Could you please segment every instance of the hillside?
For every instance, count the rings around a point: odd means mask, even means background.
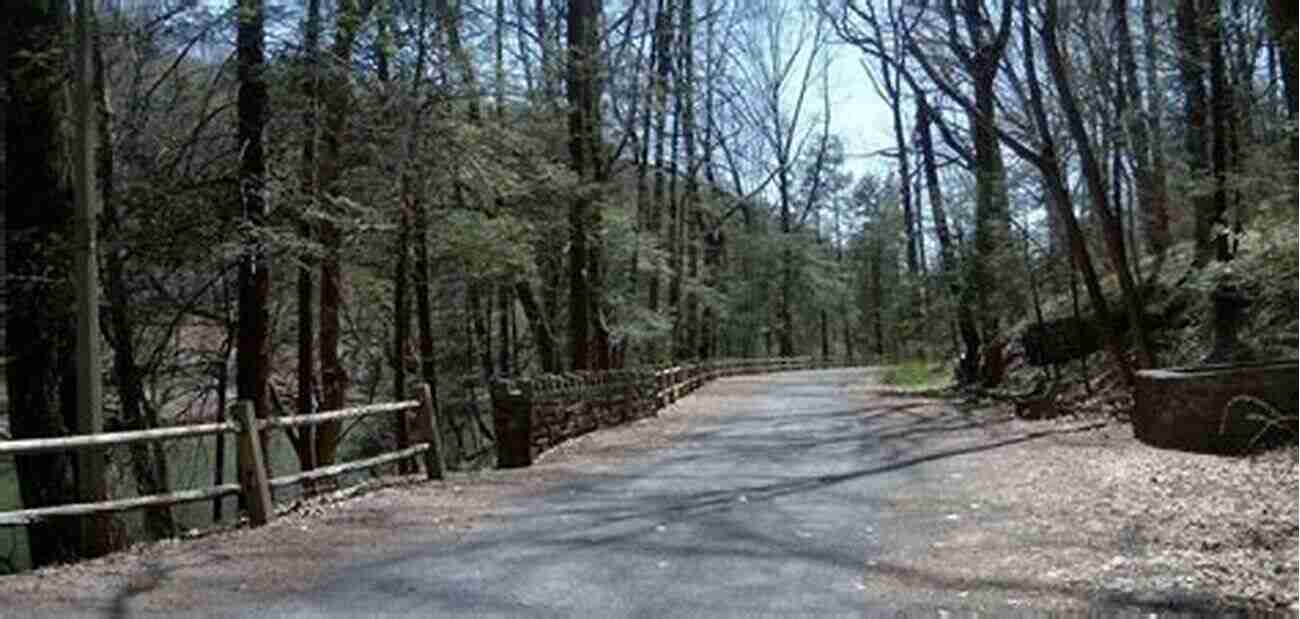
[[[1208,297],[1218,281],[1229,281],[1240,287],[1251,301],[1238,335],[1258,359],[1296,359],[1300,309],[1300,270],[1300,240],[1294,220],[1260,227],[1242,240],[1238,257],[1227,264],[1211,266],[1199,271],[1192,269],[1192,243],[1181,243],[1171,248],[1161,262],[1147,257],[1138,270],[1144,282],[1145,308],[1144,319],[1152,337],[1159,368],[1195,365],[1210,352],[1212,309]],[[1060,401],[1070,407],[1085,406],[1085,401],[1098,402],[1126,401],[1128,395],[1121,387],[1096,335],[1095,317],[1081,289],[1078,300],[1085,336],[1095,338],[1082,344],[1091,352],[1054,365],[1038,366],[1031,364],[1025,341],[1032,338],[1039,322],[1032,311],[1000,336],[1007,342],[1008,364],[1006,387],[1014,391],[1026,390],[1042,380],[1045,371],[1060,371],[1061,380],[1069,384]],[[1068,292],[1042,301],[1043,322],[1049,328],[1074,329],[1072,300]],[[1114,314],[1123,310],[1116,276],[1109,275],[1100,282]],[[1083,384],[1084,367],[1095,394],[1091,397]],[[1124,326],[1125,320],[1117,315],[1113,324]],[[1122,405],[1112,411],[1123,413]]]

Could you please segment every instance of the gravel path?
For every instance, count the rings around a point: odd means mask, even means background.
[[[1247,461],[1156,451],[1133,442],[1127,427],[1080,420],[1028,424],[994,410],[964,410],[939,401],[907,397],[877,388],[868,370],[831,370],[728,379],[710,385],[653,419],[589,435],[548,453],[531,469],[455,477],[442,483],[403,482],[347,499],[307,505],[265,527],[143,546],[109,558],[0,579],[0,615],[138,613],[245,616],[352,616],[379,613],[431,616],[851,616],[903,613],[933,616],[1071,611],[1136,616],[1230,612],[1231,606],[1294,609],[1296,584],[1295,451]]]

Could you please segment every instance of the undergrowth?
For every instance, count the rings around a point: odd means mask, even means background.
[[[896,365],[885,367],[880,380],[885,384],[901,387],[930,387],[939,386],[946,383],[946,374],[945,365],[941,362],[918,360],[909,360]]]

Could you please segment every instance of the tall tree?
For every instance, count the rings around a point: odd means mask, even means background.
[[[73,353],[75,334],[71,250],[62,239],[73,238],[73,189],[64,169],[67,154],[62,128],[69,115],[62,89],[66,71],[61,49],[68,17],[66,1],[22,2],[8,7],[3,25],[4,69],[8,96],[5,113],[6,151],[5,188],[6,338],[11,361],[6,365],[12,434],[17,439],[66,435],[76,427],[76,391]],[[29,508],[76,502],[75,459],[69,452],[15,457],[21,503]],[[34,567],[74,559],[79,553],[80,530],[76,519],[59,518],[27,525],[30,557]]]
[[[931,131],[931,108],[922,92],[916,92],[917,107],[915,135],[921,161],[921,167],[926,184],[933,222],[939,245],[940,275],[950,289],[952,297],[956,302],[956,321],[964,352],[960,359],[959,371],[965,382],[973,380],[978,370],[979,334],[972,305],[962,288],[971,284],[960,281],[955,244],[951,238],[944,195],[940,181]]]
[[[1020,306],[1013,287],[1001,285],[1002,265],[1015,256],[1010,250],[1010,214],[1006,183],[1006,173],[996,129],[996,82],[1011,29],[1012,2],[1003,2],[996,27],[989,19],[982,0],[961,0],[960,13],[966,32],[966,42],[962,42],[950,1],[946,5],[950,47],[973,81],[974,110],[970,113],[976,181],[975,256],[970,265],[972,284],[966,288],[975,292],[985,343],[997,334],[1001,313],[1017,310]],[[993,300],[1006,297],[1005,307],[994,307]],[[996,376],[985,376],[985,381],[996,384],[1001,379]],[[989,350],[995,358],[999,351]]]
[[[652,54],[652,74],[649,100],[653,116],[653,134],[645,139],[654,143],[653,169],[653,187],[649,198],[646,219],[652,241],[658,247],[663,228],[663,218],[669,173],[666,157],[676,155],[667,153],[667,126],[670,86],[673,63],[673,23],[677,0],[659,0],[654,22]],[[660,289],[661,279],[658,269],[654,267],[651,271],[648,286],[648,308],[652,313],[660,310]],[[652,343],[650,350],[651,358],[656,354]]]
[[[90,435],[103,433],[104,417],[99,353],[100,349],[98,243],[98,220],[100,200],[95,171],[95,110],[92,41],[93,19],[89,0],[78,0],[75,27],[75,150],[73,161],[76,190],[76,284],[77,328],[76,345],[77,433]],[[83,502],[96,502],[108,499],[108,487],[103,450],[85,449],[77,452],[77,469],[78,499]],[[81,517],[81,553],[86,556],[101,556],[111,549],[111,519],[108,515],[94,514]]]
[[[1081,274],[1097,319],[1097,324],[1103,340],[1125,383],[1131,385],[1134,379],[1132,368],[1127,358],[1123,341],[1111,324],[1109,304],[1102,290],[1091,260],[1088,244],[1075,215],[1070,192],[1065,180],[1064,165],[1058,155],[1053,128],[1049,123],[1033,53],[1026,53],[1023,57],[1030,110],[1039,139],[1039,149],[1035,152],[1023,144],[1010,140],[1006,141],[1020,156],[1035,165],[1040,171],[1047,189],[1046,201],[1048,208],[1054,211],[1065,230],[1074,267]],[[1021,34],[1025,49],[1033,51],[1028,0],[1021,0]]]
[[[410,338],[411,314],[409,300],[409,276],[411,223],[408,211],[399,195],[398,206],[399,228],[397,242],[394,248],[393,299],[393,336],[391,356],[392,376],[392,399],[397,400],[408,399],[411,394],[406,385],[407,355]],[[378,32],[374,43],[377,62],[377,75],[383,87],[381,109],[389,109],[391,91],[395,86],[391,72],[391,50],[395,49],[394,40],[393,8],[391,3],[384,3],[378,22]],[[394,418],[394,433],[398,448],[408,448],[411,440],[407,414],[401,414]],[[402,474],[416,473],[415,460],[411,458],[400,462],[399,467]],[[309,0],[314,4],[320,0]]]
[[[94,86],[99,106],[97,163],[98,187],[103,207],[103,222],[107,249],[105,257],[108,318],[105,333],[112,349],[113,379],[116,384],[124,430],[142,430],[159,426],[158,410],[147,401],[137,350],[138,323],[134,315],[128,281],[127,252],[120,247],[126,236],[124,217],[117,192],[116,169],[112,127],[114,120],[103,54],[105,34],[97,29],[93,44],[95,71]],[[131,445],[131,462],[138,494],[145,495],[166,493],[170,484],[166,454],[161,443]],[[144,526],[150,539],[164,539],[176,534],[176,526],[170,506],[158,506],[145,509]]]
[[[1129,268],[1121,223],[1109,200],[1102,165],[1094,150],[1057,39],[1059,17],[1057,0],[1047,0],[1043,18],[1041,37],[1050,73],[1053,79],[1067,123],[1077,149],[1093,212],[1101,224],[1109,260],[1119,280],[1130,328],[1136,338],[1140,367],[1152,367],[1154,363],[1154,352],[1143,320],[1143,305],[1140,291]]]
[[[270,257],[263,242],[258,237],[258,229],[264,224],[266,210],[265,195],[266,166],[264,158],[263,132],[268,118],[268,96],[264,75],[264,8],[261,0],[240,0],[236,11],[238,22],[237,45],[239,90],[238,95],[238,140],[240,145],[239,220],[245,231],[246,241],[239,267],[239,329],[237,357],[237,391],[239,399],[252,401],[258,418],[269,416],[268,402],[270,295]]]
[[[1148,142],[1150,161],[1150,207],[1146,229],[1148,246],[1157,252],[1173,241],[1169,226],[1169,202],[1167,180],[1167,166],[1165,154],[1165,136],[1163,130],[1163,117],[1165,106],[1164,89],[1158,80],[1158,60],[1160,51],[1157,44],[1156,4],[1159,0],[1143,0],[1143,19],[1145,68],[1148,97],[1146,119],[1149,136]]]
[[[447,0],[435,0],[435,7],[448,56],[460,76],[460,85],[464,92],[466,119],[475,127],[485,126],[479,98],[480,88],[474,64],[461,39],[461,7],[459,3],[453,4]],[[467,313],[472,348],[478,351],[480,375],[487,377],[493,373],[493,363],[488,315],[490,307],[485,311],[484,302],[484,284],[474,273],[468,273],[465,281]],[[457,179],[452,186],[454,206],[459,209],[469,208],[470,200],[478,197],[469,195],[469,189]],[[459,166],[459,162],[453,162],[453,168]],[[452,175],[459,178],[459,172]]]
[[[1130,156],[1132,161],[1142,228],[1149,249],[1155,254],[1162,254],[1170,243],[1169,220],[1163,189],[1157,189],[1155,184],[1164,180],[1153,171],[1153,149],[1159,149],[1158,144],[1153,147],[1150,132],[1152,125],[1143,112],[1143,98],[1141,85],[1138,79],[1137,63],[1128,18],[1129,0],[1112,0],[1111,13],[1121,69],[1117,76],[1116,105],[1127,130],[1125,134],[1130,143]],[[1132,247],[1133,253],[1137,254],[1137,247]]]
[[[693,281],[699,277],[699,255],[697,244],[702,225],[700,225],[698,172],[696,146],[694,44],[695,18],[693,0],[682,0],[680,20],[679,65],[676,81],[681,113],[679,123],[683,139],[684,167],[679,173],[684,175],[685,185],[680,204],[674,210],[676,216],[671,224],[676,232],[669,236],[673,241],[670,251],[672,280],[670,286],[670,311],[673,316],[673,349],[675,358],[691,358],[695,352],[695,331],[697,324],[698,294],[691,292],[683,293],[683,284],[688,276]]]
[[[1203,178],[1210,169],[1209,128],[1209,101],[1205,82],[1203,33],[1201,9],[1196,0],[1179,0],[1176,10],[1176,40],[1178,47],[1177,62],[1185,96],[1185,156],[1193,178]],[[1193,195],[1194,231],[1197,264],[1206,264],[1213,255],[1213,193],[1205,191],[1198,191]]]
[[[330,57],[329,85],[325,99],[325,123],[322,152],[319,159],[318,186],[326,195],[327,208],[320,225],[320,239],[322,248],[320,298],[320,329],[319,338],[322,409],[335,410],[345,407],[348,376],[340,357],[339,348],[342,289],[341,249],[343,232],[339,221],[344,193],[339,185],[342,169],[342,148],[351,112],[351,68],[355,40],[374,4],[373,0],[341,0],[336,19],[336,29]],[[334,462],[342,430],[341,421],[321,423],[316,432],[316,456],[318,465],[326,465]]]
[[[593,239],[599,232],[594,225],[598,219],[594,185],[598,180],[600,133],[600,20],[602,12],[602,0],[569,0],[567,15],[567,68],[566,91],[568,101],[569,149],[571,166],[582,183],[572,200],[569,211],[570,240],[569,253],[569,326],[571,367],[576,370],[593,369],[592,323],[597,317],[591,312],[599,292],[592,285],[599,279],[599,258],[593,251]]]
[[[823,118],[819,128],[809,122],[808,94],[815,81],[825,78],[823,60],[827,44],[827,26],[821,14],[807,14],[780,0],[765,0],[753,4],[748,31],[743,34],[743,63],[739,68],[743,87],[760,94],[741,112],[765,149],[776,186],[776,206],[781,256],[775,327],[779,355],[788,356],[796,355],[794,318],[797,271],[794,236],[809,213],[810,201],[797,202],[795,167],[805,152],[825,153],[828,142],[828,126]],[[820,175],[822,166],[818,163],[812,166],[815,176],[808,197],[820,194]]]
[[[1229,130],[1234,124],[1232,117],[1235,106],[1235,98],[1227,78],[1224,54],[1224,27],[1218,0],[1203,0],[1201,10],[1201,24],[1205,32],[1205,41],[1210,57],[1211,140],[1211,161],[1213,192],[1210,212],[1197,215],[1206,217],[1210,220],[1213,250],[1216,260],[1225,261],[1231,258],[1227,232],[1228,183],[1229,165]]]
[[[304,130],[300,179],[305,203],[300,213],[299,233],[304,241],[311,243],[317,236],[319,201],[319,173],[317,153],[320,136],[320,43],[321,13],[320,0],[308,0],[303,42],[305,63],[300,89],[304,98],[303,124]],[[314,281],[315,251],[306,251],[299,258],[296,287],[297,331],[297,378],[296,413],[302,415],[314,412],[315,387],[314,294]],[[294,436],[294,444],[300,466],[304,470],[311,470],[317,467],[316,440],[316,427],[311,425],[299,428]]]
[[[1298,92],[1298,49],[1297,4],[1288,0],[1268,0],[1270,24],[1275,44],[1282,51],[1279,55],[1282,70],[1283,94],[1287,103],[1286,108],[1292,121],[1296,121],[1298,105],[1300,107],[1300,92]],[[1294,138],[1292,150],[1295,151]]]

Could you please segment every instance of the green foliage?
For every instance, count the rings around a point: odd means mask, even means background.
[[[942,363],[914,359],[883,368],[880,380],[884,384],[902,387],[930,387],[945,384],[945,369]]]
[[[442,242],[438,247],[440,255],[460,262],[467,272],[483,278],[498,278],[518,273],[528,273],[532,264],[529,242],[531,238],[531,229],[527,223],[510,215],[504,215],[493,217],[481,212],[464,210],[449,210],[439,215],[437,222],[438,236]]]

